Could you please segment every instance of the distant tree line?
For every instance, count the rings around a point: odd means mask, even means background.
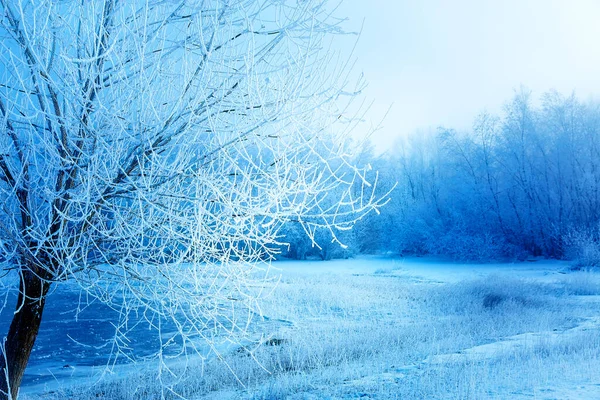
[[[326,235],[315,234],[315,243],[298,233],[298,225],[290,221],[284,232],[290,245],[283,248],[283,255],[297,259],[346,257],[359,253],[436,254],[464,260],[521,259],[530,257],[575,258],[589,264],[600,260],[600,105],[596,102],[583,102],[574,95],[564,96],[554,91],[547,92],[535,103],[529,91],[521,90],[506,104],[501,116],[483,112],[474,121],[471,131],[463,132],[441,127],[432,134],[414,134],[398,142],[394,148],[384,155],[376,156],[370,147],[364,150],[355,163],[370,166],[379,173],[378,187],[369,189],[384,192],[395,186],[389,203],[377,214],[368,215],[357,223],[353,230],[338,235],[338,240],[348,246],[346,250]]]

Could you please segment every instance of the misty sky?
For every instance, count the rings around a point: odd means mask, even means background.
[[[500,112],[504,104],[522,84],[532,90],[534,97],[552,88],[568,95],[574,90],[581,99],[600,98],[600,1],[594,0],[414,0],[344,0],[337,14],[349,17],[348,27],[357,30],[365,23],[355,54],[357,58],[356,71],[363,71],[369,84],[366,97],[375,101],[367,117],[374,122],[379,121],[392,102],[392,108],[381,130],[372,136],[379,149],[385,149],[398,135],[442,125],[460,129],[470,128],[474,116],[484,109],[493,112]]]

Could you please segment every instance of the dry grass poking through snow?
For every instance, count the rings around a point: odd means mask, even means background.
[[[222,362],[213,361],[188,367],[180,381],[173,386],[174,391],[191,399],[376,398],[422,399],[547,398],[600,398],[600,273],[587,272],[557,273],[543,279],[521,279],[502,274],[455,283],[443,283],[421,280],[389,268],[366,274],[336,273],[285,276],[263,307],[264,314],[273,320],[290,321],[294,324],[271,324],[276,328],[262,344],[234,351],[223,356],[238,376],[233,376]],[[174,394],[162,391],[151,373],[136,372],[91,388],[81,387],[54,393],[54,398],[100,399],[142,399],[179,398]]]

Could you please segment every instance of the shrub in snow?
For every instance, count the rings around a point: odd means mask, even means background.
[[[573,230],[565,237],[566,257],[575,261],[574,266],[578,268],[600,267],[600,224],[598,226],[592,229],[581,229]]]

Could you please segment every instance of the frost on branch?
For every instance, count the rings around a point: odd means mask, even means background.
[[[1,0],[0,169],[0,249],[8,267],[16,270],[24,280],[40,279],[47,284],[74,280],[85,293],[117,309],[122,317],[117,328],[116,354],[126,347],[124,340],[135,313],[157,329],[162,342],[156,353],[163,359],[174,342],[183,353],[223,335],[244,332],[253,316],[261,290],[256,280],[267,275],[268,263],[281,245],[280,228],[287,221],[299,221],[309,235],[319,226],[332,233],[352,227],[353,222],[382,204],[381,197],[375,197],[367,171],[353,167],[349,150],[341,93],[358,93],[362,87],[349,87],[346,60],[329,50],[331,33],[339,32],[339,22],[329,15],[330,8],[322,1],[70,1]],[[159,333],[166,325],[174,333],[167,339]]]

